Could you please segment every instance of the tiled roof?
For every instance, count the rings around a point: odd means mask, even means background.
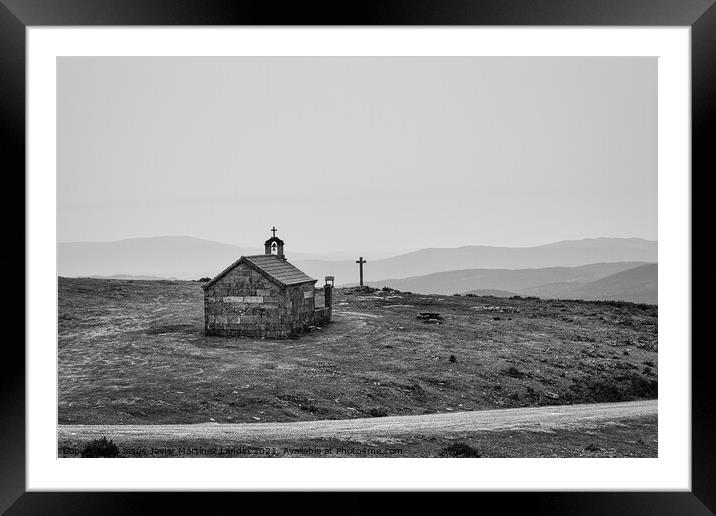
[[[240,263],[245,262],[254,268],[261,272],[280,285],[285,286],[317,281],[306,274],[288,262],[274,255],[256,255],[252,256],[243,256],[209,282],[202,286],[205,290],[229,272]]]
[[[290,285],[317,281],[309,276],[285,260],[274,255],[258,255],[254,256],[248,256],[244,257],[246,260],[262,270],[277,281],[285,285]]]

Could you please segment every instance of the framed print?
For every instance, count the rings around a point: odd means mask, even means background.
[[[151,495],[91,491],[470,491],[497,498],[514,494],[539,513],[592,511],[626,514],[709,513],[714,507],[713,409],[709,400],[708,347],[692,337],[692,170],[707,170],[714,131],[714,2],[588,2],[430,2],[412,6],[391,2],[340,11],[316,5],[273,12],[252,1],[233,6],[179,2],[175,5],[3,1],[3,129],[18,188],[25,192],[25,303],[25,344],[3,377],[4,510],[75,512],[77,503],[105,513],[109,504]],[[19,259],[8,258],[8,268],[20,270]]]

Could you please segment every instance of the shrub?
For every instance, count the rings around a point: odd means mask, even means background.
[[[386,409],[382,407],[374,407],[369,410],[369,415],[372,417],[384,417],[388,415]]]
[[[511,377],[516,378],[522,378],[525,376],[524,373],[514,366],[510,366],[509,368],[504,371],[504,373]]]
[[[565,395],[567,400],[581,403],[594,402],[614,402],[629,401],[637,399],[656,399],[658,390],[658,381],[654,378],[645,378],[636,371],[627,371],[609,378],[593,375],[580,378],[579,381],[572,379],[573,383],[570,387],[570,392]]]
[[[81,457],[91,458],[106,457],[119,457],[119,450],[116,444],[111,440],[108,441],[106,437],[103,436],[102,438],[93,440],[86,444],[81,453]]]
[[[211,281],[211,278],[209,277],[203,277],[198,280],[198,281],[203,283]]]
[[[463,458],[480,458],[481,456],[478,450],[464,443],[455,443],[447,447],[442,450],[439,455],[440,457]]]
[[[449,362],[454,363],[457,361],[456,357],[454,357],[456,356],[451,354],[449,358]]]

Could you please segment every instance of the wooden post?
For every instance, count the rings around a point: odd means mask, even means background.
[[[358,261],[355,262],[359,264],[360,274],[360,286],[363,286],[363,264],[366,263],[362,256],[361,256]]]

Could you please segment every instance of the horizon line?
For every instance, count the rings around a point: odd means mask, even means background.
[[[379,251],[372,250],[362,252],[367,253],[384,254],[397,253],[396,256],[402,254],[407,254],[423,250],[442,249],[458,249],[470,247],[484,247],[499,248],[522,249],[533,248],[567,242],[577,242],[589,240],[639,240],[652,243],[658,243],[658,239],[652,239],[640,237],[620,237],[600,236],[596,237],[570,238],[559,240],[555,240],[537,244],[527,245],[505,245],[483,244],[467,244],[451,246],[413,248],[412,250],[398,251],[393,250]],[[175,238],[182,238],[198,240],[235,247],[242,247],[252,249],[261,249],[261,245],[234,244],[216,240],[188,235],[157,235],[153,236],[126,237],[113,240],[95,240],[57,241],[56,245],[65,244],[106,244],[117,243],[132,240],[145,240]],[[303,254],[319,254],[325,251],[303,251],[298,248],[295,252]],[[350,253],[354,251],[348,250],[337,250],[330,254]]]

